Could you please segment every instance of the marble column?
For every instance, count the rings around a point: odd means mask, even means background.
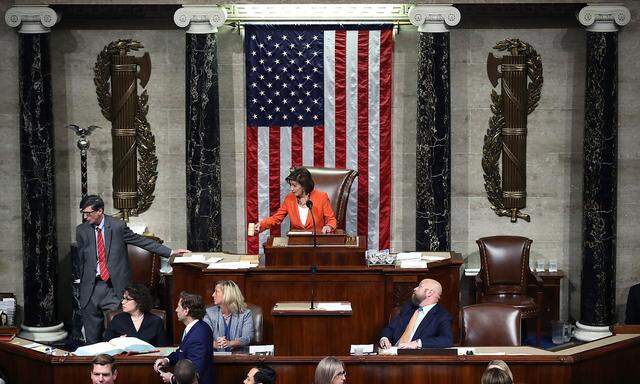
[[[10,27],[19,27],[19,80],[21,185],[22,201],[23,274],[24,286],[24,321],[21,336],[39,341],[57,341],[66,337],[66,332],[62,328],[62,323],[57,322],[56,299],[58,253],[56,233],[55,171],[49,36],[50,28],[60,19],[53,9],[44,6],[17,6],[9,9],[5,15],[5,20]]]
[[[450,61],[449,40],[448,27],[457,25],[461,19],[460,12],[455,7],[443,5],[422,5],[412,7],[409,12],[410,21],[417,26],[420,34],[418,50],[417,119],[416,152],[416,251],[450,251],[451,161]]]
[[[610,335],[608,327],[616,321],[615,309],[616,252],[617,135],[617,117],[618,111],[617,88],[617,55],[618,25],[626,25],[630,19],[629,9],[621,6],[591,5],[580,10],[578,17],[581,23],[587,27],[587,45],[585,105],[584,154],[583,217],[583,244],[581,290],[581,310],[576,337],[581,340],[591,340]]]
[[[221,238],[221,192],[220,169],[220,137],[217,50],[216,32],[218,27],[223,25],[226,19],[226,10],[219,6],[183,6],[174,13],[175,24],[183,28],[188,27],[186,34],[186,187],[187,213],[187,246],[192,251],[220,251],[222,243]]]

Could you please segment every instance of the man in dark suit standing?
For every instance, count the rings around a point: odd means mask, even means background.
[[[164,383],[173,383],[173,374],[170,372],[164,372],[163,368],[169,365],[175,365],[179,360],[188,359],[196,365],[198,372],[201,384],[213,384],[213,366],[212,362],[213,348],[213,334],[211,329],[205,322],[201,321],[204,316],[205,312],[204,304],[200,295],[188,293],[183,291],[180,296],[176,310],[177,317],[185,326],[185,328],[179,348],[164,358],[157,359],[154,364],[154,370],[159,373]]]
[[[404,306],[399,315],[392,320],[382,331],[381,338],[379,342],[381,348],[387,349],[393,346],[410,349],[425,348],[446,348],[452,346],[453,340],[451,329],[452,317],[444,308],[437,304],[442,292],[442,286],[436,280],[424,279],[414,290],[411,301]]]
[[[82,313],[86,342],[92,344],[101,341],[104,318],[103,311],[116,309],[121,302],[123,289],[131,282],[131,270],[128,259],[127,244],[132,244],[163,257],[168,257],[174,254],[181,254],[188,251],[184,248],[173,251],[169,248],[143,236],[136,234],[129,229],[123,220],[116,219],[104,214],[104,202],[98,195],[87,195],[80,201],[80,208],[85,222],[76,227],[76,239],[79,259],[82,263],[80,279],[80,306]]]
[[[625,324],[640,324],[640,284],[636,284],[630,288],[627,301],[626,311],[626,315]]]

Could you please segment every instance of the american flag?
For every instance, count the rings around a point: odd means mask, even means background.
[[[274,213],[290,190],[285,180],[292,166],[308,166],[356,169],[359,175],[352,188],[347,211],[346,232],[367,236],[369,249],[389,248],[390,241],[391,181],[391,131],[393,38],[391,25],[371,29],[361,26],[267,26],[247,25],[245,31],[247,125],[246,138],[246,205],[248,222],[256,222]],[[247,253],[258,253],[260,244],[266,242],[267,231],[258,237],[247,237]],[[273,237],[288,232],[289,223],[286,219],[279,228],[272,228],[270,232]]]

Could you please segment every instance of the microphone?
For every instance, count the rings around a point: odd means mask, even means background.
[[[313,230],[313,236],[314,248],[317,247],[317,239],[315,218],[312,211],[313,207],[313,204],[311,200],[309,198],[306,202],[306,206],[307,206],[309,210],[309,214],[312,216]]]
[[[310,309],[315,309],[314,300],[315,302],[315,275],[317,271],[317,267],[316,265],[312,265],[310,270],[311,274],[311,298]]]

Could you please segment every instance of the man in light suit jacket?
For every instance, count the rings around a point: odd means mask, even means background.
[[[437,304],[442,292],[442,287],[439,282],[431,279],[423,279],[414,290],[412,300],[403,307],[399,315],[393,319],[382,331],[379,343],[382,349],[387,349],[393,346],[410,349],[425,348],[446,348],[452,346],[453,340],[451,329],[452,317],[444,308]]]
[[[163,257],[185,253],[187,249],[178,249],[173,251],[169,248],[143,236],[136,234],[129,229],[123,220],[116,219],[104,214],[104,202],[98,195],[89,195],[84,197],[80,203],[80,207],[85,222],[76,227],[76,240],[79,259],[82,265],[80,279],[80,306],[82,313],[86,341],[89,345],[101,341],[104,318],[103,311],[117,309],[122,299],[122,293],[124,289],[131,281],[131,270],[128,259],[127,245],[132,244]]]
[[[214,384],[212,359],[213,351],[213,335],[211,329],[205,322],[201,321],[205,312],[204,304],[200,295],[192,294],[185,292],[181,292],[179,301],[176,310],[177,317],[185,326],[185,330],[179,348],[164,358],[157,359],[154,364],[154,370],[159,373],[164,383],[173,383],[173,374],[169,372],[164,372],[163,369],[169,365],[175,365],[179,360],[188,359],[196,365],[198,372],[201,384]]]

